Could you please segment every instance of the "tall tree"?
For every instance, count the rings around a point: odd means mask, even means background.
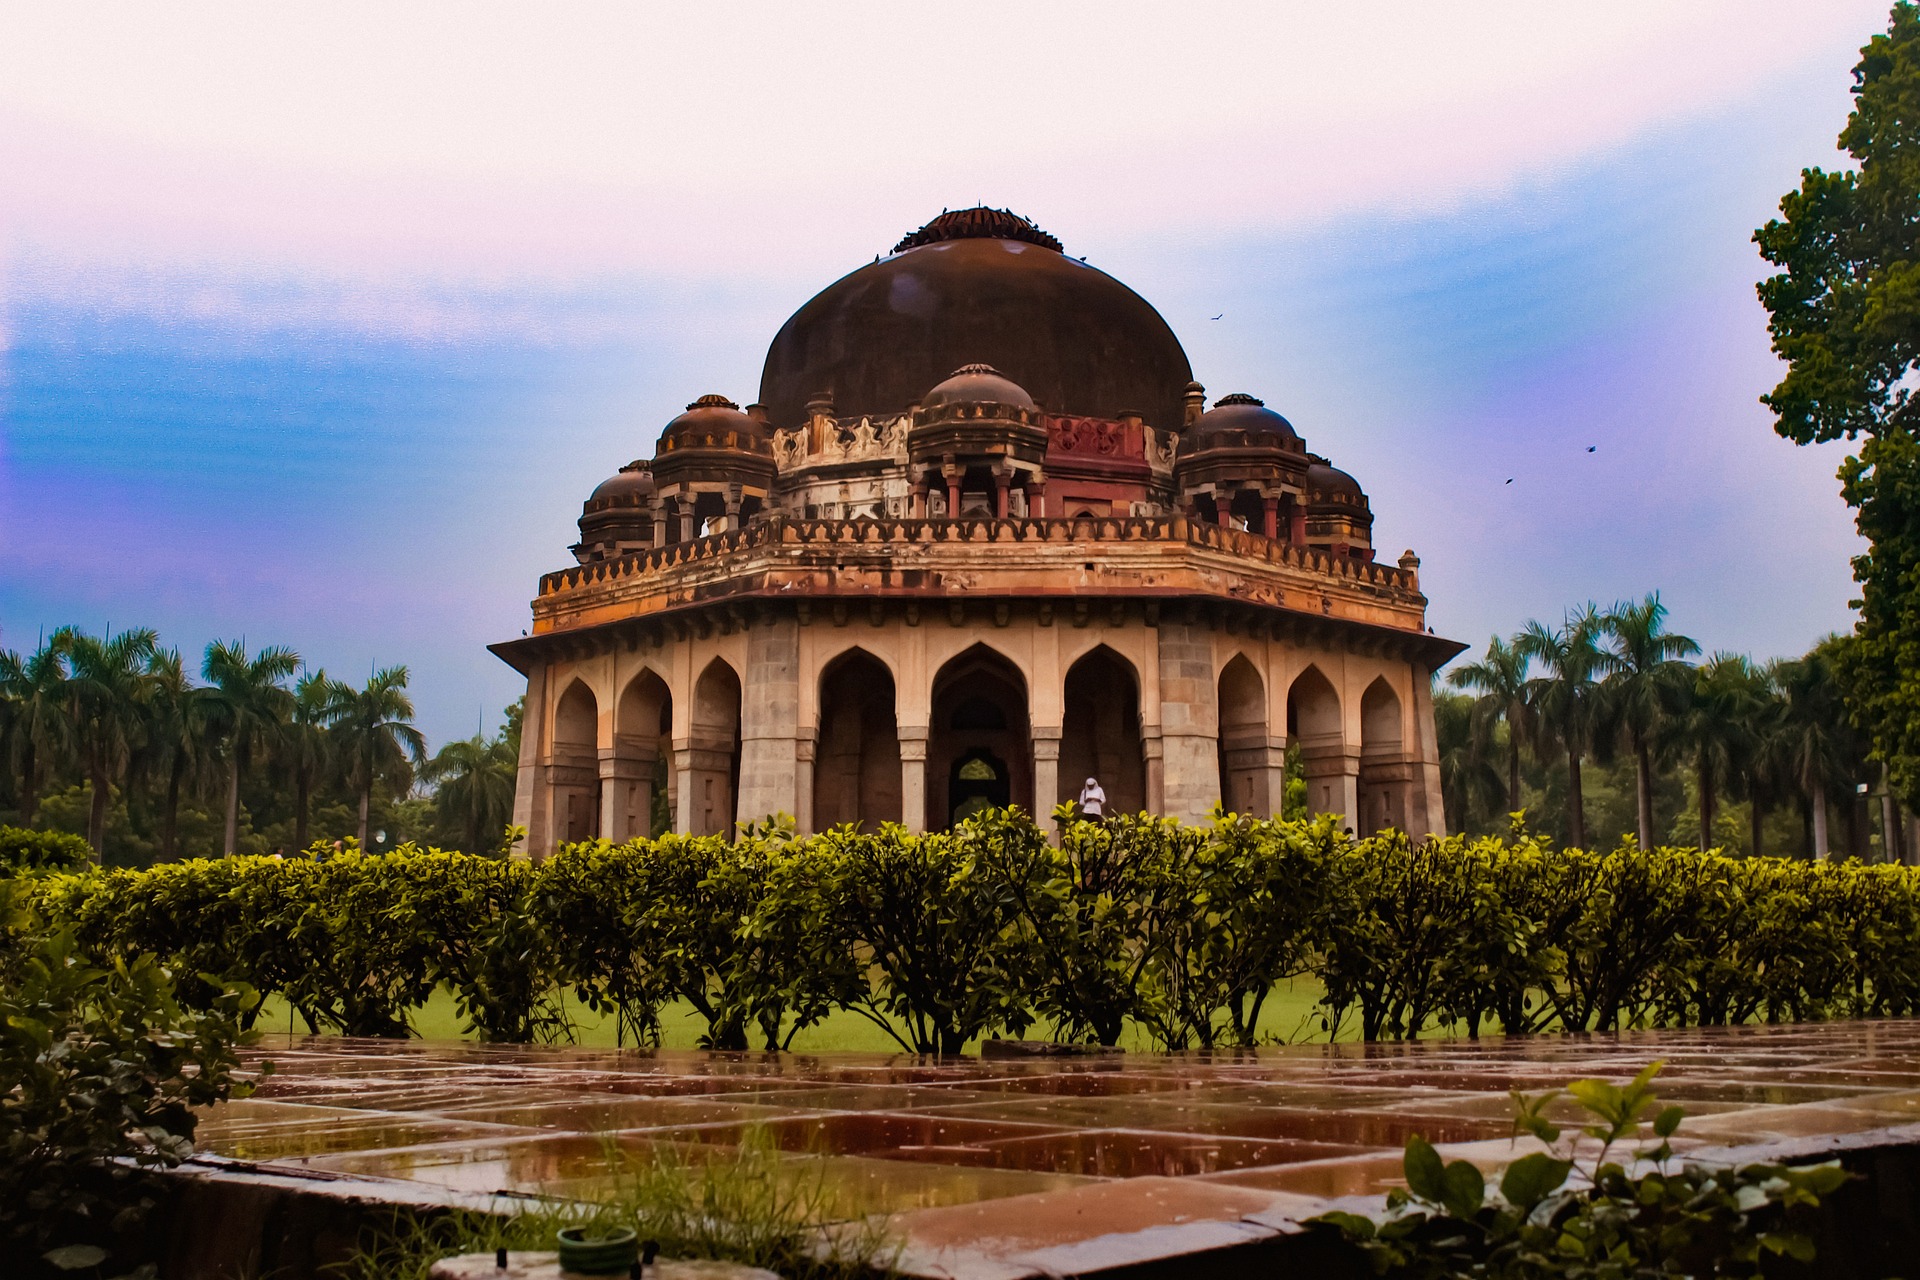
[[[157,634],[148,627],[97,637],[69,629],[65,631],[69,671],[67,688],[76,739],[92,792],[86,837],[97,854],[103,849],[105,822],[113,787],[124,773],[138,733],[143,729],[146,705],[157,682],[152,663],[157,653]]]
[[[1492,811],[1508,797],[1507,783],[1490,757],[1493,722],[1481,714],[1476,700],[1465,695],[1436,692],[1434,700],[1442,795],[1449,830],[1464,834],[1473,824],[1476,815]]]
[[[469,853],[484,855],[500,849],[512,813],[518,756],[504,733],[491,739],[476,734],[472,739],[446,743],[421,772],[422,779],[436,785],[434,800],[438,827],[457,838],[458,847]]]
[[[177,855],[177,819],[182,790],[202,777],[209,759],[206,691],[192,684],[177,649],[158,651],[152,663],[154,685],[149,705],[147,737],[153,767],[165,773],[159,840],[160,855],[168,860]]]
[[[358,841],[364,851],[368,846],[371,799],[374,787],[383,780],[407,777],[425,762],[425,738],[411,723],[415,711],[406,690],[409,672],[404,665],[377,670],[361,691],[339,682],[332,683],[327,719],[348,779],[359,794]]]
[[[1597,675],[1602,671],[1601,624],[1597,609],[1591,603],[1567,616],[1562,627],[1554,629],[1533,621],[1516,637],[1514,649],[1543,672],[1528,681],[1528,703],[1544,738],[1558,745],[1566,758],[1568,784],[1568,843],[1574,847],[1586,847],[1581,761],[1593,749],[1599,724]]]
[[[1846,785],[1848,762],[1855,748],[1834,666],[1835,651],[1852,642],[1831,636],[1803,657],[1779,664],[1777,677],[1781,703],[1776,749],[1780,766],[1801,791],[1809,809],[1813,858],[1825,860],[1830,850],[1828,807],[1830,792]]]
[[[203,664],[203,675],[210,685],[205,695],[209,722],[222,746],[227,767],[227,789],[223,848],[227,857],[237,850],[239,798],[242,779],[255,753],[273,747],[292,714],[294,697],[285,684],[299,666],[299,656],[289,648],[271,645],[250,658],[242,642],[209,644]]]
[[[1654,847],[1653,786],[1653,748],[1663,720],[1676,701],[1676,691],[1687,674],[1683,660],[1699,652],[1699,645],[1688,637],[1667,632],[1664,628],[1667,612],[1656,591],[1638,602],[1618,602],[1599,619],[1609,643],[1603,657],[1606,715],[1618,727],[1635,759],[1638,834],[1642,849]]]
[[[0,697],[7,703],[6,749],[10,766],[19,772],[19,795],[22,825],[31,826],[36,816],[40,785],[45,772],[71,749],[74,737],[67,679],[66,632],[61,631],[26,657],[12,651],[0,652]]]
[[[292,716],[286,730],[282,756],[294,784],[295,798],[295,849],[305,850],[309,842],[310,815],[313,788],[323,778],[333,762],[333,744],[327,726],[336,689],[323,669],[303,673],[295,684]]]
[[[1764,702],[1764,681],[1746,657],[1737,654],[1717,653],[1694,671],[1686,702],[1668,726],[1673,745],[1691,762],[1695,775],[1701,850],[1715,847],[1714,829],[1721,796],[1745,771],[1755,748],[1753,732],[1756,711]]]
[[[1521,807],[1520,774],[1521,749],[1527,739],[1530,722],[1527,655],[1515,645],[1510,645],[1497,636],[1491,636],[1483,659],[1454,669],[1447,678],[1453,686],[1479,693],[1475,708],[1484,726],[1503,721],[1508,730],[1507,773],[1507,812],[1518,811]]]
[[[1887,766],[1892,784],[1910,806],[1920,803],[1920,589],[1920,439],[1914,398],[1920,370],[1920,12],[1904,1],[1893,8],[1887,32],[1868,42],[1854,71],[1854,108],[1838,140],[1855,164],[1841,171],[1803,170],[1800,188],[1781,199],[1781,216],[1754,233],[1762,257],[1782,271],[1759,284],[1759,296],[1769,312],[1773,349],[1787,363],[1787,374],[1763,401],[1776,413],[1775,431],[1796,443],[1865,438],[1840,469],[1843,497],[1857,511],[1857,527],[1870,545],[1853,563],[1861,591],[1857,641],[1840,653],[1850,709],[1870,739],[1873,755]]]

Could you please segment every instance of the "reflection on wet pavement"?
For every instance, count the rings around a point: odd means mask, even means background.
[[[609,1151],[668,1150],[687,1162],[732,1149],[750,1132],[764,1135],[793,1177],[821,1181],[847,1214],[896,1211],[1049,1193],[1135,1178],[1187,1180],[1195,1196],[1279,1192],[1324,1196],[1377,1191],[1399,1180],[1401,1146],[1415,1133],[1493,1166],[1511,1157],[1509,1090],[1542,1091],[1588,1075],[1624,1079],[1655,1058],[1666,1061],[1658,1092],[1690,1111],[1683,1135],[1715,1145],[1834,1134],[1920,1121],[1920,1024],[1888,1021],[1365,1046],[1347,1044],[1085,1059],[997,1059],[644,1051],[271,1037],[257,1051],[276,1065],[259,1094],[208,1113],[199,1143],[220,1156],[469,1190],[586,1194],[609,1177]]]

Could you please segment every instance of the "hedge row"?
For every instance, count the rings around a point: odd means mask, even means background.
[[[1138,817],[1069,827],[1056,848],[1022,814],[986,813],[951,834],[749,831],[740,841],[683,837],[570,846],[540,865],[409,848],[388,855],[208,860],[35,877],[42,908],[106,955],[161,954],[183,971],[226,975],[287,998],[314,1027],[383,1037],[409,1034],[409,1012],[445,983],[480,1037],[509,1041],[564,1038],[560,988],[619,1020],[636,1041],[657,1037],[662,1006],[682,998],[704,1018],[712,1047],[780,1046],[836,1008],[866,1014],[915,1052],[953,1052],[978,1036],[1041,1027],[1062,1038],[1113,1043],[1130,1024],[1169,1049],[1255,1043],[1263,1000],[1283,979],[1310,974],[1322,984],[1328,1026],[1355,1018],[1366,1039],[1411,1037],[1437,1027],[1502,1027],[1507,1033],[1913,1014],[1920,1005],[1920,873],[1899,867],[1736,859],[1676,849],[1559,850],[1529,837],[1408,843],[1397,835],[1353,840],[1330,823],[1221,819],[1208,828]]]

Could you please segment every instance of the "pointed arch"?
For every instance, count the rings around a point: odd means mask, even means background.
[[[870,832],[884,822],[902,821],[902,770],[896,711],[896,690],[892,669],[881,659],[858,645],[841,652],[821,672],[819,690],[820,717],[813,775],[813,826],[820,831],[847,822],[859,822]]]
[[[1134,665],[1106,644],[1099,644],[1077,659],[1067,671],[1063,691],[1063,716],[1056,796],[1042,798],[1045,811],[1078,795],[1086,778],[1097,778],[1108,799],[1107,813],[1139,813],[1146,807],[1144,758],[1141,739],[1139,705],[1139,677]]]
[[[981,805],[1015,804],[1032,812],[1032,766],[1028,683],[1015,662],[982,642],[962,652],[942,666],[933,680],[926,771],[926,820],[929,829],[943,829]]]
[[[1284,772],[1274,773],[1276,749],[1270,740],[1265,681],[1245,653],[1236,653],[1221,670],[1218,691],[1219,724],[1218,759],[1222,802],[1230,811],[1264,818],[1283,809]],[[1284,767],[1284,745],[1277,748],[1281,771]]]
[[[613,755],[603,771],[602,835],[616,841],[665,833],[673,825],[667,797],[672,769],[672,693],[664,677],[650,666],[644,666],[630,678],[620,694],[615,709]]]
[[[586,682],[575,677],[556,702],[552,729],[550,766],[552,818],[550,827],[557,842],[567,843],[591,839],[599,834],[599,783],[597,757],[599,715],[598,700]]]
[[[1362,835],[1392,828],[1406,831],[1414,768],[1405,750],[1403,702],[1385,676],[1376,678],[1362,694],[1360,762],[1358,786]]]
[[[1309,813],[1336,813],[1351,822],[1356,801],[1354,793],[1355,772],[1346,747],[1342,710],[1336,689],[1316,665],[1309,665],[1297,675],[1289,688],[1287,701],[1287,736],[1289,744],[1298,743],[1306,788]]]
[[[731,664],[717,657],[709,663],[695,682],[692,698],[689,745],[679,765],[681,828],[691,835],[731,834],[734,830],[740,756],[741,680]]]

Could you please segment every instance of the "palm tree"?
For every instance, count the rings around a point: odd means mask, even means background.
[[[1667,722],[1670,740],[1691,759],[1696,775],[1701,850],[1714,847],[1714,827],[1720,793],[1742,774],[1753,756],[1756,745],[1753,734],[1757,708],[1765,703],[1761,677],[1744,655],[1721,652],[1696,669],[1684,708]]]
[[[1507,811],[1514,812],[1521,808],[1520,781],[1520,751],[1531,727],[1528,699],[1528,656],[1494,635],[1489,641],[1483,660],[1457,668],[1447,677],[1452,686],[1477,692],[1476,712],[1486,725],[1503,720],[1508,726],[1507,776]]]
[[[287,725],[285,740],[281,745],[281,758],[293,775],[293,848],[307,848],[307,821],[313,807],[313,787],[333,762],[333,739],[327,734],[327,717],[332,704],[334,687],[325,670],[305,672],[293,686],[293,718]]]
[[[485,854],[496,849],[511,818],[518,760],[505,734],[489,740],[477,734],[471,739],[446,744],[421,771],[422,779],[436,785],[434,801],[441,828],[459,833],[462,849],[472,854]]]
[[[1662,721],[1675,701],[1676,686],[1687,672],[1682,660],[1699,653],[1699,645],[1690,638],[1662,630],[1667,612],[1656,591],[1638,603],[1619,601],[1599,620],[1611,644],[1603,656],[1604,686],[1609,716],[1620,728],[1635,759],[1638,829],[1641,848],[1652,848],[1654,836],[1652,749]]]
[[[1466,832],[1475,814],[1495,809],[1509,792],[1497,766],[1488,758],[1489,724],[1474,699],[1458,694],[1436,693],[1434,700],[1442,795],[1449,829],[1456,833]]]
[[[198,786],[208,762],[208,703],[206,690],[191,684],[178,650],[165,650],[157,653],[151,665],[155,681],[150,703],[146,737],[155,765],[165,767],[166,779],[159,836],[161,857],[170,859],[177,853],[177,817],[182,788],[191,782]]]
[[[103,844],[105,820],[114,783],[124,774],[157,679],[151,665],[157,653],[157,634],[148,627],[97,637],[63,628],[70,672],[66,685],[77,740],[92,793],[86,837],[98,856]]]
[[[1750,806],[1750,856],[1764,856],[1764,818],[1783,793],[1794,784],[1783,760],[1785,705],[1784,683],[1786,663],[1774,659],[1757,672],[1757,701],[1751,712],[1748,730],[1752,743],[1745,781],[1745,794]]]
[[[1848,762],[1855,753],[1855,744],[1832,661],[1832,646],[1836,638],[1830,637],[1799,659],[1780,663],[1778,681],[1782,703],[1776,748],[1781,769],[1801,791],[1810,811],[1813,857],[1822,861],[1829,855],[1828,796],[1830,785],[1844,785]]]
[[[1542,735],[1553,740],[1565,752],[1567,763],[1569,845],[1584,848],[1586,841],[1580,762],[1594,745],[1598,723],[1597,675],[1604,661],[1600,647],[1601,625],[1597,610],[1590,604],[1567,616],[1561,629],[1551,629],[1536,621],[1530,622],[1515,640],[1514,651],[1543,668],[1544,674],[1527,680],[1528,702]]]
[[[368,847],[371,794],[376,783],[383,778],[404,776],[425,763],[425,737],[410,723],[415,709],[406,693],[408,670],[404,665],[376,671],[362,691],[339,682],[331,682],[326,718],[348,778],[359,792],[358,840],[362,851]]]
[[[20,821],[30,828],[36,815],[40,782],[44,771],[59,760],[72,746],[74,736],[67,679],[66,633],[59,632],[27,657],[11,651],[0,652],[0,696],[7,708],[5,748],[10,765],[20,774]]]
[[[209,724],[223,746],[227,765],[227,788],[224,841],[224,853],[231,857],[237,849],[239,796],[242,778],[255,752],[272,748],[293,712],[293,695],[284,685],[300,664],[298,655],[287,647],[269,646],[250,659],[242,642],[229,643],[215,642],[207,647],[202,671],[210,686],[206,692]]]

